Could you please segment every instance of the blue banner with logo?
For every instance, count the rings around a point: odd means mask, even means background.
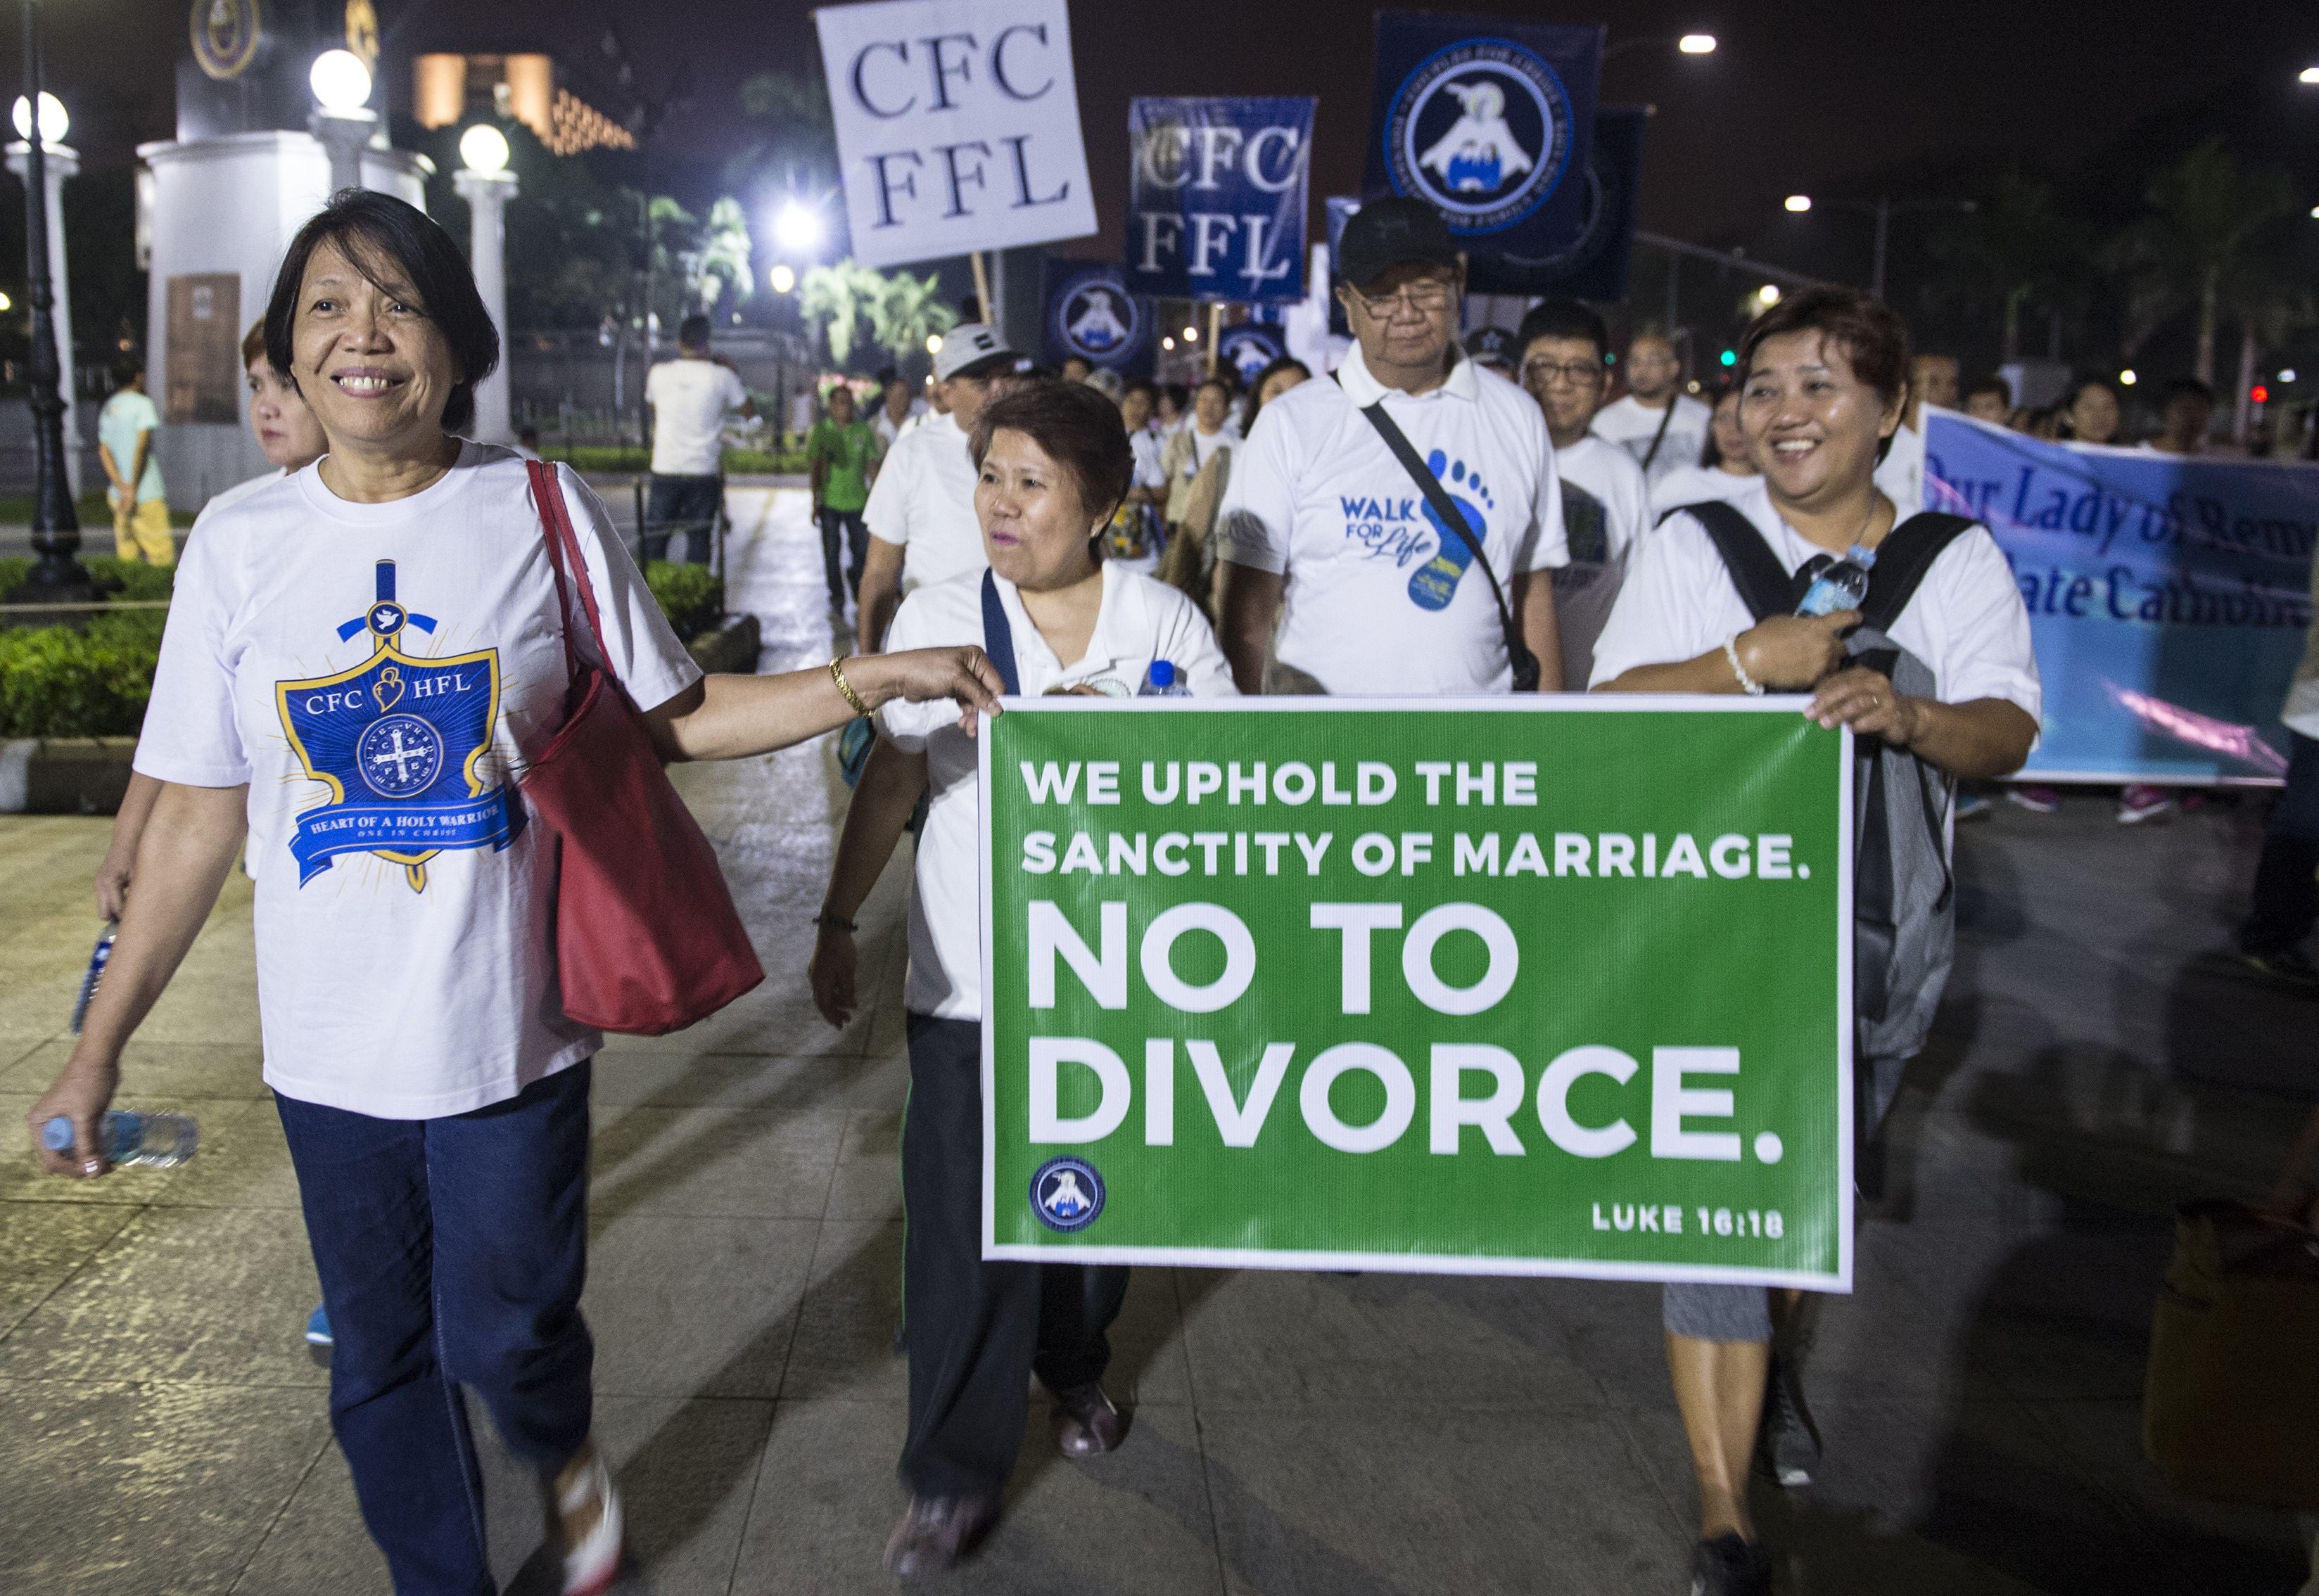
[[[1282,329],[1265,323],[1250,321],[1226,326],[1216,341],[1220,365],[1236,376],[1243,390],[1253,383],[1265,367],[1287,353]]]
[[[1125,280],[1132,290],[1147,296],[1250,303],[1291,303],[1304,297],[1307,181],[1314,101],[1309,97],[1135,98],[1129,108],[1130,191],[1125,241]]]
[[[1542,260],[1571,247],[1584,227],[1589,163],[1603,27],[1519,24],[1501,19],[1381,11],[1376,20],[1376,67],[1365,193],[1413,195],[1439,209],[1453,232],[1474,250]]]
[[[1563,246],[1536,258],[1502,251],[1478,250],[1470,255],[1469,285],[1476,293],[1531,294],[1554,293],[1602,303],[1622,302],[1628,292],[1647,107],[1621,105],[1596,108],[1589,158],[1580,180],[1583,205],[1578,230]]]
[[[1987,523],[2008,558],[2027,607],[2044,694],[2044,735],[2025,774],[2056,780],[2189,783],[2276,781],[2284,776],[2287,739],[2278,716],[2309,627],[2313,545],[2319,529],[2319,466],[2047,443],[1946,412],[1926,410],[1925,507],[1971,515]]]
[[[1042,264],[1042,359],[1051,366],[1074,356],[1132,377],[1151,374],[1154,308],[1128,290],[1118,266],[1046,257]]]

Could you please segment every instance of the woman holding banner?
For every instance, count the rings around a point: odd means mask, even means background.
[[[1805,715],[1825,727],[1850,726],[1870,781],[1854,781],[1861,807],[1855,962],[1857,1121],[1871,1134],[1897,1093],[1904,1063],[1924,1042],[1947,969],[1954,898],[1946,870],[1947,808],[1955,778],[1991,780],[2018,769],[2038,737],[2041,693],[2026,608],[1987,528],[1952,516],[1899,517],[1872,479],[1908,397],[1906,329],[1889,307],[1851,290],[1825,289],[1785,299],[1750,327],[1738,356],[1741,428],[1764,476],[1745,494],[1675,511],[1642,546],[1597,646],[1593,680],[1597,690],[1709,694],[1812,693]],[[1701,1495],[1701,1538],[1694,1555],[1694,1596],[1752,1596],[1771,1587],[1745,1499],[1748,1469],[1769,1402],[1774,1467],[1783,1484],[1807,1483],[1818,1451],[1792,1364],[1773,1360],[1773,1302],[1763,1287],[1669,1284],[1663,1312],[1669,1364]],[[1873,573],[1862,606],[1818,615],[1796,612],[1809,580],[1846,553]],[[1867,884],[1881,848],[1890,885],[1881,896],[1899,925],[1873,919]]]
[[[888,713],[856,790],[835,861],[809,974],[817,1008],[842,1026],[857,1008],[855,920],[923,794],[932,794],[919,836],[908,922],[909,965],[905,994],[911,1077],[903,1137],[909,1422],[899,1468],[913,1497],[886,1550],[887,1567],[906,1575],[952,1565],[994,1523],[1026,1421],[1028,1376],[1034,1373],[1051,1393],[1055,1437],[1066,1456],[1095,1456],[1119,1444],[1126,1423],[1100,1384],[1110,1356],[1105,1332],[1124,1298],[1125,1268],[982,1261],[980,1039],[979,803],[974,742],[952,716]],[[1173,588],[1101,561],[1101,537],[1132,482],[1134,463],[1116,409],[1091,387],[1041,380],[994,399],[979,416],[970,442],[979,477],[974,497],[989,569],[918,588],[896,614],[889,646],[980,645],[1013,693],[1129,697],[1146,682],[1180,682],[1199,697],[1234,693],[1230,672],[1205,618]]]

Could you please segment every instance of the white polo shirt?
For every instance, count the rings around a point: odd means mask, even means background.
[[[1554,573],[1554,591],[1565,686],[1577,691],[1589,677],[1594,644],[1614,603],[1634,547],[1649,524],[1648,488],[1641,468],[1623,450],[1591,434],[1554,453],[1555,468],[1560,482],[1562,518],[1570,563]]]
[[[654,446],[650,469],[653,473],[669,475],[717,475],[722,469],[722,428],[726,416],[748,401],[746,390],[732,369],[704,357],[682,356],[653,366],[646,378],[645,399],[654,412]]]
[[[1708,501],[1731,501],[1761,482],[1760,473],[1734,474],[1717,466],[1687,465],[1650,480],[1650,493],[1653,523],[1669,511],[1689,504]]]
[[[1304,382],[1264,407],[1248,440],[1236,449],[1217,530],[1220,558],[1288,577],[1274,647],[1284,679],[1308,678],[1328,694],[1466,694],[1510,691],[1511,678],[1497,602],[1462,538],[1439,524],[1419,488],[1360,410],[1378,399],[1460,508],[1511,601],[1520,574],[1567,564],[1558,481],[1541,410],[1523,390],[1460,357],[1443,384],[1417,397],[1381,386],[1354,347],[1333,380]]]
[[[1674,398],[1672,418],[1664,408],[1647,408],[1630,393],[1603,407],[1592,421],[1591,430],[1624,449],[1639,464],[1650,451],[1663,421],[1667,428],[1647,471],[1653,482],[1670,471],[1698,463],[1712,420],[1712,408],[1698,400],[1679,392]]]
[[[909,960],[904,1004],[910,1013],[970,1021],[980,1018],[979,806],[976,741],[957,727],[958,706],[948,699],[913,704],[897,699],[880,711],[880,732],[899,749],[926,755],[931,803],[919,834],[908,923]],[[1236,696],[1237,690],[1212,630],[1196,606],[1178,589],[1105,563],[1102,600],[1085,657],[1067,667],[1059,661],[1024,610],[1014,583],[995,579],[1009,622],[1022,694],[1033,696],[1085,684],[1110,696],[1132,696],[1155,660],[1169,659],[1196,697]],[[920,587],[900,607],[889,635],[890,650],[984,644],[980,572]]]
[[[977,476],[966,434],[952,414],[929,417],[898,435],[880,466],[862,514],[871,536],[904,548],[903,592],[984,568],[987,559],[973,501]]]
[[[2042,717],[2042,689],[2026,609],[2003,555],[1986,528],[1978,526],[1957,538],[1932,563],[1913,599],[1891,628],[1891,639],[1933,669],[1938,700],[1952,704],[1994,697],[2016,703],[2035,719]],[[1598,686],[1637,666],[1686,661],[1715,649],[1755,624],[1708,533],[1693,517],[1677,512],[1640,544],[1617,603],[1597,645],[1591,683]],[[1764,535],[1784,568],[1791,573],[1821,549],[1784,524],[1759,478],[1750,491],[1730,500]]]
[[[1926,463],[1926,442],[1922,434],[1904,422],[1898,428],[1884,459],[1875,469],[1875,486],[1891,499],[1903,518],[1922,509],[1922,486]]]

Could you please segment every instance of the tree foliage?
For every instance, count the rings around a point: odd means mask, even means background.
[[[800,309],[809,323],[822,329],[833,363],[843,367],[852,360],[864,322],[868,323],[868,345],[887,352],[898,361],[924,347],[929,336],[947,331],[958,320],[956,311],[935,297],[939,280],[934,275],[920,278],[907,271],[886,274],[850,259],[808,268],[799,279]]]
[[[2294,299],[2285,260],[2286,223],[2301,209],[2293,180],[2282,170],[2243,168],[2217,139],[2210,139],[2155,175],[2146,193],[2151,212],[2121,233],[2109,254],[2127,285],[2126,349],[2134,350],[2167,320],[2187,309],[2196,315],[2196,374],[2206,383],[2214,380],[2217,324],[2227,314],[2251,330],[2259,320],[2281,337],[2294,319]]]

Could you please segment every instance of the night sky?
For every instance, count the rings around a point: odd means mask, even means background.
[[[1680,58],[1669,48],[1628,52],[1605,71],[1604,100],[1654,103],[1642,203],[1644,227],[1702,240],[1749,233],[1796,189],[1836,194],[1968,151],[2017,152],[2033,164],[2066,168],[2150,113],[2244,82],[2287,102],[2281,114],[2307,122],[2304,176],[2319,187],[2319,89],[2296,90],[2295,71],[2319,59],[2319,7],[2280,0],[2209,0],[2194,7],[2117,5],[2114,0],[1782,0],[1779,5],[1644,1],[1616,6],[1611,39],[1711,30],[1723,44],[1710,59]],[[1319,96],[1313,195],[1357,190],[1366,135],[1373,12],[1339,0],[1082,0],[1071,7],[1082,114],[1104,235],[1071,253],[1114,251],[1124,191],[1126,103],[1133,95],[1308,94]],[[424,48],[528,49],[582,56],[608,20],[618,20],[650,87],[689,59],[694,95],[666,129],[670,155],[707,164],[729,153],[736,86],[750,73],[814,59],[810,8],[794,0],[665,0],[648,7],[616,7],[595,0],[380,0],[396,104],[408,104],[399,63]],[[173,63],[186,49],[185,0],[50,0],[50,80],[75,112],[73,140],[98,166],[128,163],[137,142],[172,135]],[[1468,2],[1462,10],[1511,18],[1584,21],[1586,9]],[[12,7],[0,74],[21,82]],[[269,18],[303,11],[308,0],[263,0]]]

